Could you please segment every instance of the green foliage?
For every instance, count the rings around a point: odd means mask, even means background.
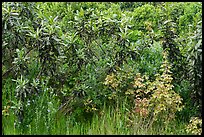
[[[169,54],[168,57],[169,61],[172,65],[172,67],[171,71],[173,72],[173,76],[175,83],[179,83],[182,79],[186,77],[183,71],[187,71],[184,66],[186,65],[184,61],[183,57],[180,51],[179,45],[175,42],[177,40],[175,40],[178,36],[176,30],[176,24],[170,20],[166,20],[164,23],[164,26],[162,31],[164,36],[164,40],[162,44],[164,50],[168,50]]]
[[[201,48],[202,42],[202,31],[201,21],[202,12],[201,3],[143,2],[128,3],[118,2],[114,3],[110,2],[105,3],[97,2],[78,2],[74,3],[70,2],[39,2],[35,3],[21,2],[3,2],[2,7],[2,85],[3,89],[2,108],[3,122],[7,130],[15,130],[17,134],[36,134],[40,133],[49,134],[56,132],[55,134],[61,134],[68,132],[67,128],[72,128],[71,124],[77,123],[73,133],[82,129],[86,130],[84,122],[92,124],[94,115],[98,123],[100,120],[96,118],[102,113],[104,103],[116,111],[116,113],[108,111],[109,115],[104,116],[104,120],[102,126],[105,126],[105,119],[109,119],[109,125],[118,128],[109,132],[104,128],[97,132],[108,134],[115,133],[135,134],[143,132],[133,132],[127,129],[127,122],[130,128],[139,126],[132,123],[136,112],[136,118],[141,117],[142,123],[147,122],[146,126],[150,126],[149,122],[154,122],[153,125],[159,124],[158,117],[160,117],[161,122],[167,122],[175,118],[177,114],[180,118],[184,113],[186,122],[191,117],[200,113],[201,103],[202,52]],[[121,117],[123,124],[111,124],[111,116],[117,122]],[[162,51],[168,51],[168,62],[166,59],[162,60]],[[182,111],[178,112],[182,98],[182,102],[185,106]],[[124,116],[120,115],[118,109],[119,105]],[[68,119],[69,126],[66,125],[65,119]],[[4,123],[11,118],[10,124]],[[87,131],[80,131],[80,133],[90,133]],[[132,115],[130,119],[125,116]],[[125,99],[126,103],[122,104]],[[61,130],[57,131],[59,127]]]
[[[202,28],[201,25],[202,21],[198,22],[196,31],[192,38],[192,41],[190,43],[191,46],[188,51],[187,61],[189,62],[188,67],[189,65],[188,70],[189,78],[192,83],[192,94],[197,101],[195,101],[198,105],[199,106],[199,110],[201,110],[202,106],[201,100],[202,96],[201,97],[202,83],[201,81],[202,77],[202,30],[201,32]]]
[[[188,33],[189,30],[190,32],[195,29],[197,24],[196,24],[201,16],[202,16],[202,11],[200,7],[202,6],[202,4],[198,2],[199,3],[185,3],[185,5],[183,6],[178,7],[181,9],[182,8],[184,13],[180,15],[179,22],[179,28],[178,28],[181,34],[182,33]]]
[[[177,116],[176,119],[182,120],[187,122],[188,121],[189,121],[192,116],[195,116],[199,113],[196,113],[200,110],[198,110],[198,106],[197,106],[192,102],[194,102],[194,98],[192,98],[192,91],[190,81],[186,80],[184,80],[179,84],[181,85],[177,85],[177,83],[174,88],[175,92],[179,94],[183,100],[183,102],[182,100],[184,106],[186,106],[179,112],[177,112]],[[186,115],[185,116],[185,117],[182,116]]]
[[[153,6],[148,4],[144,4],[146,5],[143,5],[140,7],[134,9],[133,16],[134,20],[133,20],[135,24],[134,28],[140,30],[146,29],[145,28],[144,23],[147,21],[152,23],[152,27],[155,31],[156,29],[156,28],[158,25],[159,15],[161,11],[160,11]],[[157,12],[157,14],[155,14],[153,13]]]

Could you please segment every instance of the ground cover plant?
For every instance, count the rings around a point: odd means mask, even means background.
[[[185,135],[202,134],[202,121],[201,117],[202,105],[202,2],[196,2],[82,2],[2,2],[2,9],[2,123],[2,134],[29,135],[52,134],[56,135],[85,134],[91,135],[95,134],[152,135],[162,134]]]

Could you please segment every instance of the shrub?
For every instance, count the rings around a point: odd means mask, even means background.
[[[186,126],[186,130],[189,134],[190,133],[197,135],[201,135],[202,133],[202,119],[200,119],[197,117],[192,117],[189,124]]]
[[[172,80],[170,68],[169,64],[167,60],[167,54],[165,51],[163,55],[164,60],[162,65],[161,66],[162,75],[157,75],[156,79],[152,84],[152,85],[154,88],[153,93],[149,101],[150,101],[149,109],[153,110],[154,117],[153,121],[155,120],[162,119],[166,122],[167,121],[172,120],[175,116],[176,111],[178,111],[182,110],[182,99],[179,94],[176,93],[173,89],[174,86],[171,83]]]

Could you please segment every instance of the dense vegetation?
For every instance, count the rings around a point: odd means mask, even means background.
[[[202,123],[201,118],[202,104],[201,100],[202,56],[202,2],[117,2],[113,3],[107,2],[18,2],[2,2],[2,134],[201,134]]]

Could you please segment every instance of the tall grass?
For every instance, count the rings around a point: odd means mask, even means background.
[[[172,121],[166,126],[161,125],[163,124],[156,123],[149,126],[148,124],[148,120],[138,116],[136,114],[132,116],[131,123],[128,119],[129,114],[129,110],[127,110],[126,106],[128,102],[125,100],[120,103],[116,103],[116,106],[109,106],[104,102],[103,108],[100,115],[97,113],[94,114],[91,121],[83,122],[78,121],[72,116],[65,116],[61,115],[61,117],[56,117],[56,114],[59,103],[54,99],[49,97],[45,92],[43,96],[39,99],[37,101],[38,106],[36,107],[35,112],[33,117],[30,117],[31,121],[28,125],[23,125],[23,131],[21,126],[17,126],[17,118],[14,113],[14,109],[9,111],[9,115],[5,116],[3,114],[2,119],[3,133],[6,135],[16,135],[20,134],[29,135],[120,135],[118,134],[125,135],[151,135],[164,134],[162,135],[171,134],[179,135],[183,134],[187,134],[185,131],[185,126],[187,124],[180,121]],[[9,87],[11,92],[12,94],[14,89],[8,84],[7,91]],[[29,119],[28,115],[25,119]],[[48,106],[46,109],[46,103]]]

